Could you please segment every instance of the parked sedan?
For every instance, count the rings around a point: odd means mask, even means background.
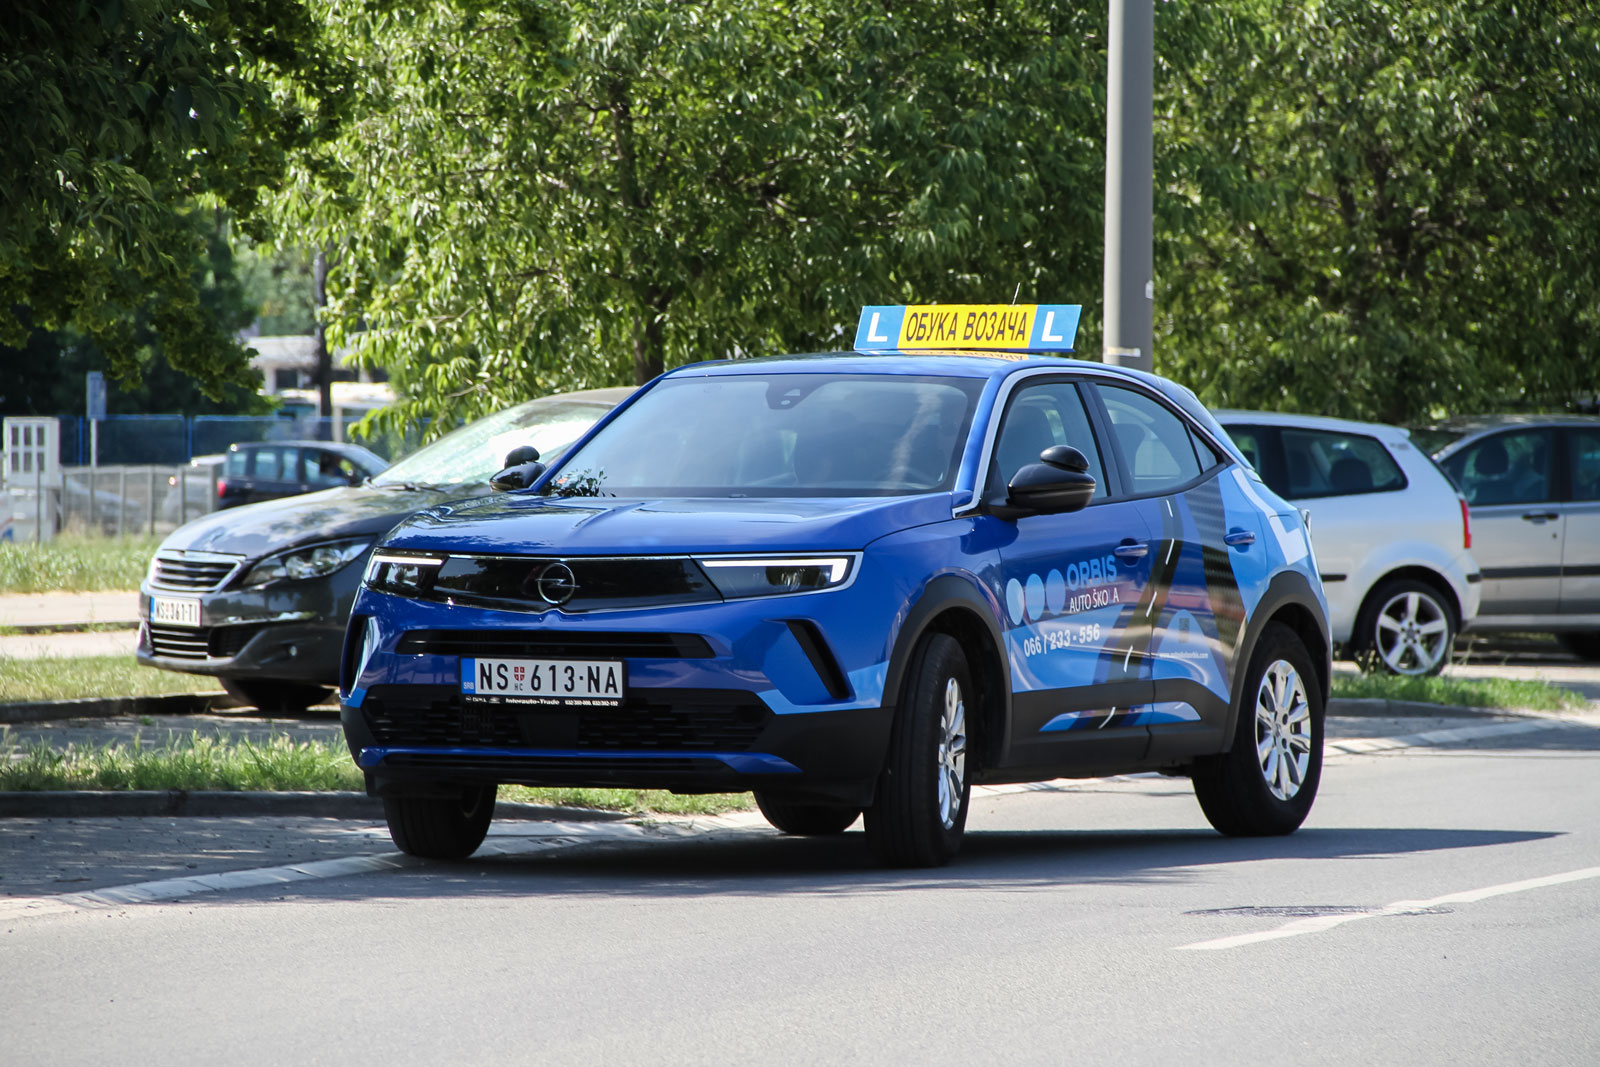
[[[1465,501],[1403,429],[1380,424],[1280,413],[1225,411],[1216,416],[1271,489],[1308,511],[1334,639],[1354,655],[1369,655],[1381,669],[1397,674],[1426,676],[1446,666],[1456,632],[1475,623],[1481,587]]]
[[[388,466],[387,461],[363,447],[341,442],[295,441],[240,442],[229,446],[216,487],[219,509],[342,486],[357,485],[383,472]]]
[[[1413,434],[1460,489],[1470,506],[1477,555],[1483,564],[1482,608],[1475,630],[1553,632],[1572,651],[1583,658],[1600,660],[1600,416],[1496,416],[1461,417]]]
[[[214,675],[235,698],[266,711],[298,711],[326,697],[338,680],[340,648],[349,611],[374,539],[415,511],[453,499],[488,492],[488,479],[504,466],[509,451],[527,445],[550,457],[570,445],[633,390],[622,388],[558,394],[512,407],[455,431],[361,483],[219,511],[178,528],[157,550],[141,590],[141,625],[137,656],[141,663],[169,670]]]

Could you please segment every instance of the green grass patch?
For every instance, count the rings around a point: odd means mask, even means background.
[[[1555,712],[1582,709],[1588,705],[1582,696],[1569,690],[1540,681],[1517,679],[1466,679],[1437,676],[1425,677],[1405,677],[1378,673],[1358,674],[1335,672],[1331,692],[1335,698],[1378,699],[1474,707],[1523,709]]]
[[[110,538],[63,534],[48,542],[0,542],[0,593],[32,593],[62,591],[112,591],[137,589],[161,538],[146,537]]]
[[[222,686],[214,677],[166,671],[140,665],[133,655],[118,655],[0,659],[0,703],[12,703],[97,697],[147,696],[199,692],[219,692]]]
[[[286,734],[274,735],[265,742],[203,736],[196,732],[185,738],[172,737],[159,747],[116,742],[99,746],[70,744],[58,749],[41,742],[24,748],[9,740],[0,726],[0,791],[127,790],[305,791],[364,791],[363,777],[341,739],[296,741]],[[518,803],[587,808],[638,814],[713,815],[753,807],[749,794],[681,796],[660,791],[502,786],[498,798]]]

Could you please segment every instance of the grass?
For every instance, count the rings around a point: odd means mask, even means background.
[[[58,749],[41,742],[24,748],[9,740],[0,726],[0,791],[127,790],[312,791],[363,791],[363,778],[341,739],[297,741],[282,733],[262,743],[192,734],[187,738],[172,738],[160,747],[114,742],[99,746],[69,745]],[[498,799],[520,803],[589,808],[637,814],[712,815],[753,807],[749,794],[679,795],[659,791],[501,786]]]
[[[222,689],[216,678],[161,670],[139,665],[133,655],[22,658],[0,658],[0,703],[11,703],[113,696],[145,696],[198,692],[218,692]]]
[[[1375,673],[1356,674],[1336,672],[1331,686],[1334,698],[1374,698],[1401,701],[1490,708],[1512,708],[1555,712],[1581,709],[1587,706],[1586,699],[1572,691],[1540,681],[1515,679],[1467,679],[1444,677],[1406,677]]]
[[[131,537],[121,539],[64,534],[47,543],[0,542],[0,594],[66,591],[116,591],[137,589],[161,538]]]

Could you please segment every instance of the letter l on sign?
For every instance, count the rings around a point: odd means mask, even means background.
[[[874,312],[872,314],[868,330],[868,336],[867,340],[870,342],[886,342],[889,340],[886,336],[882,336],[878,334],[880,317],[880,313]]]
[[[1048,311],[1046,315],[1042,330],[1042,340],[1047,341],[1061,341],[1065,339],[1062,335],[1053,333],[1053,325],[1054,311]]]

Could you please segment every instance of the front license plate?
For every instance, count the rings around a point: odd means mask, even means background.
[[[464,698],[511,703],[554,705],[612,705],[622,702],[624,685],[623,661],[465,658],[461,660],[460,688]]]
[[[150,623],[195,628],[200,627],[200,603],[198,599],[152,596],[150,600]]]

